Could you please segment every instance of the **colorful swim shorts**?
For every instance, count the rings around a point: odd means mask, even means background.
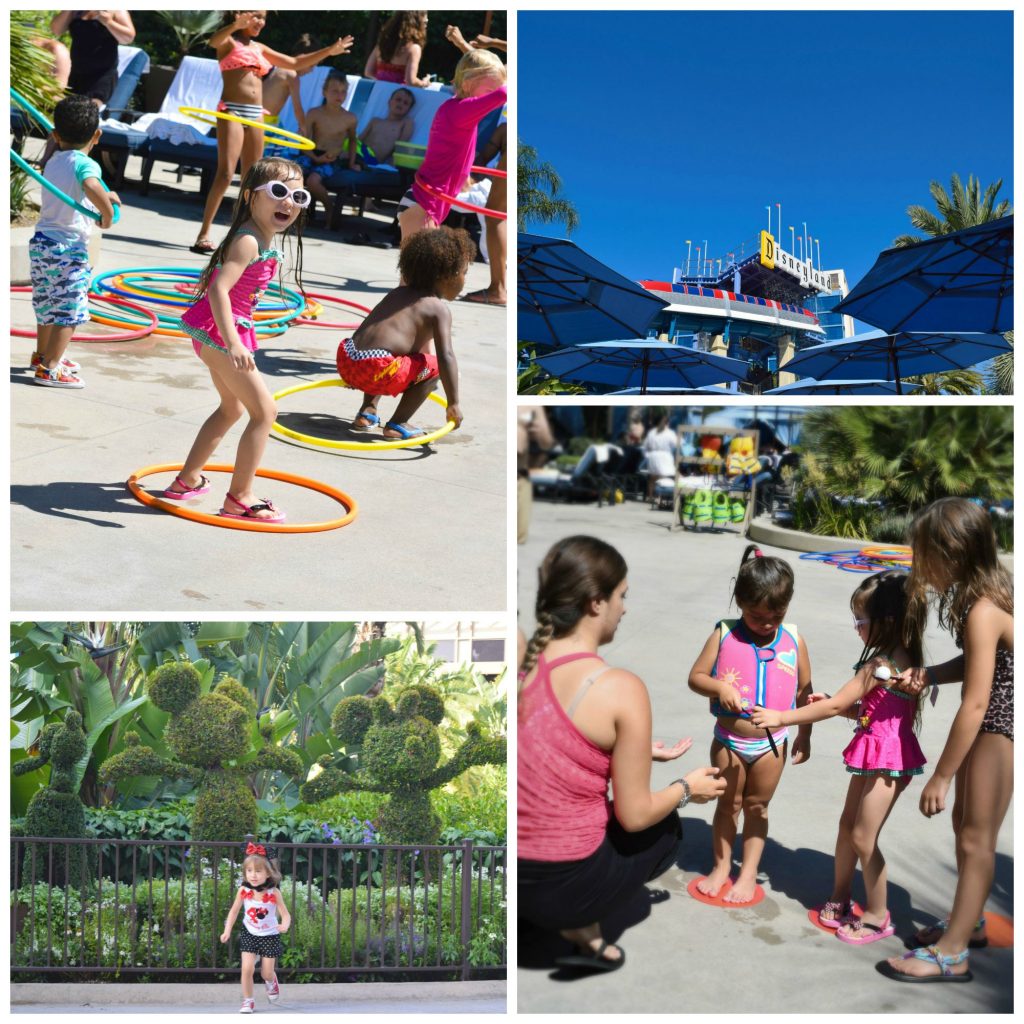
[[[37,231],[29,242],[30,269],[33,307],[37,323],[47,325],[73,326],[89,321],[88,294],[91,275],[87,250],[78,243],[63,243]]]
[[[382,349],[358,350],[349,338],[340,343],[337,352],[337,365],[340,376],[349,385],[371,395],[398,396],[416,384],[438,376],[437,356],[432,353],[414,353],[407,355],[396,355]]]

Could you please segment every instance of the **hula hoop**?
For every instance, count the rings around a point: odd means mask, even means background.
[[[456,207],[501,220],[507,220],[507,212],[492,210],[485,207],[462,201],[443,192],[424,182],[417,176],[414,182],[432,197]]]
[[[12,149],[10,153],[11,158],[19,168],[62,201],[76,210],[98,222],[101,222],[101,215],[97,212],[86,207],[69,196],[58,187],[47,179]],[[120,217],[120,203],[112,203],[113,209],[112,225],[118,224]]]
[[[901,546],[890,548],[877,546],[875,547],[868,547],[861,550],[861,555],[868,558],[883,559],[893,561],[912,561],[912,548],[908,546]]]
[[[507,170],[474,165],[470,169],[470,174],[485,175],[500,178],[507,178]]]
[[[184,298],[166,298],[170,293],[140,288],[123,280],[123,275],[117,275],[111,279],[111,283],[104,285],[105,289],[116,295],[142,299],[155,304],[180,308],[186,308],[194,304],[194,299]],[[268,320],[280,312],[294,310],[296,306],[273,303],[264,306],[261,301],[253,315],[254,321]],[[323,313],[323,307],[317,302],[309,303],[307,302],[301,311],[301,315],[316,317]]]
[[[88,297],[94,301],[101,301],[126,307],[146,315],[150,321],[141,326],[139,330],[106,336],[88,335],[72,336],[72,341],[88,343],[108,343],[138,340],[147,336],[155,330],[158,322],[155,314],[141,306],[118,298],[98,295],[90,290]],[[37,338],[37,332],[13,327],[9,330],[12,336],[23,338]],[[112,326],[122,326],[122,323],[108,321],[90,309],[90,320],[95,322]],[[31,293],[31,286],[11,286],[10,291],[14,293]]]
[[[216,119],[234,122],[261,130],[265,133],[274,133],[273,144],[287,148],[294,148],[305,151],[316,149],[315,142],[305,137],[283,129],[277,126],[232,114],[226,111],[213,111],[200,108],[185,106],[179,106],[179,112],[204,123],[216,123]]]
[[[345,515],[336,519],[317,523],[301,524],[274,524],[250,520],[237,520],[195,511],[163,499],[155,497],[142,489],[138,482],[145,477],[163,472],[179,472],[184,466],[180,463],[149,466],[131,474],[126,485],[135,498],[145,505],[159,509],[184,519],[225,528],[270,533],[303,533],[324,532],[340,528],[352,522],[358,514],[358,506],[354,499],[343,492],[323,483],[293,474],[267,469],[257,469],[255,476],[293,484],[319,492],[338,502],[346,511]],[[219,472],[230,473],[234,471],[233,464],[211,464],[203,467],[203,472]]]
[[[455,426],[454,421],[447,421],[443,427],[433,432],[407,439],[386,440],[379,442],[361,442],[339,441],[317,437],[299,432],[286,427],[275,421],[271,428],[273,432],[312,446],[331,449],[360,451],[371,450],[387,450],[413,447],[431,443],[453,430]],[[351,387],[339,377],[330,379],[308,382],[288,387],[277,392],[272,396],[275,402],[294,393],[330,386]],[[438,404],[447,407],[446,399],[432,392],[429,397]]]
[[[308,315],[298,316],[294,321],[296,325],[315,326],[345,330],[358,328],[359,323],[351,324],[345,324],[320,320],[315,318],[316,315]],[[371,312],[370,308],[353,301],[337,298],[324,293],[316,293],[306,292],[307,297],[323,301],[333,302],[354,309],[367,315]]]

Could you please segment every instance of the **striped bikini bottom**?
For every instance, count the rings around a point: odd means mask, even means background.
[[[772,748],[767,736],[759,737],[751,737],[741,736],[726,729],[716,723],[713,736],[727,749],[731,751],[744,760],[747,764],[751,764],[765,754],[771,752]],[[788,740],[788,728],[784,728],[771,734],[777,748],[781,748],[782,744]]]
[[[238,117],[242,117],[251,120],[258,121],[262,121],[266,112],[262,106],[258,104],[248,104],[223,101],[218,103],[218,111],[226,112]]]

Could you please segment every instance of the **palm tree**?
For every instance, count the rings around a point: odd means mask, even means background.
[[[566,233],[570,235],[579,223],[579,216],[572,202],[559,195],[562,185],[561,179],[554,167],[549,163],[540,161],[536,149],[519,141],[518,145],[517,198],[518,205],[517,224],[518,230],[525,231],[529,222],[534,221],[546,224],[560,222],[565,223]]]
[[[984,384],[982,374],[977,371],[968,369],[960,369],[904,378],[904,383],[918,386],[917,394],[934,395],[976,395],[982,393]]]
[[[996,195],[1002,186],[1002,178],[988,186],[982,197],[979,180],[970,175],[965,189],[958,174],[953,173],[951,177],[951,194],[937,181],[931,181],[930,191],[938,210],[937,214],[919,205],[912,205],[907,208],[908,217],[913,225],[930,237],[937,237],[1008,216],[1012,213],[1012,207],[1008,200],[1002,200],[998,205],[994,205]],[[923,237],[911,235],[900,235],[893,242],[894,247],[905,247],[923,241]]]
[[[1014,363],[1013,352],[1000,354],[992,361],[986,382],[988,393],[1006,395],[1013,394],[1013,385]],[[1004,337],[1012,346],[1014,331],[1004,333]]]

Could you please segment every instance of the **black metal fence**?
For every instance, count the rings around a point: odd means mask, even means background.
[[[238,924],[226,944],[220,941],[225,919],[241,883],[242,846],[230,843],[31,837],[12,837],[11,970],[14,975],[66,972],[75,975],[147,974],[226,975],[239,968]],[[284,976],[357,978],[372,975],[458,978],[504,975],[506,964],[506,847],[478,846],[467,840],[458,845],[395,846],[334,844],[278,844],[275,848],[283,875],[280,888],[293,922],[282,938],[285,951],[275,967]]]

